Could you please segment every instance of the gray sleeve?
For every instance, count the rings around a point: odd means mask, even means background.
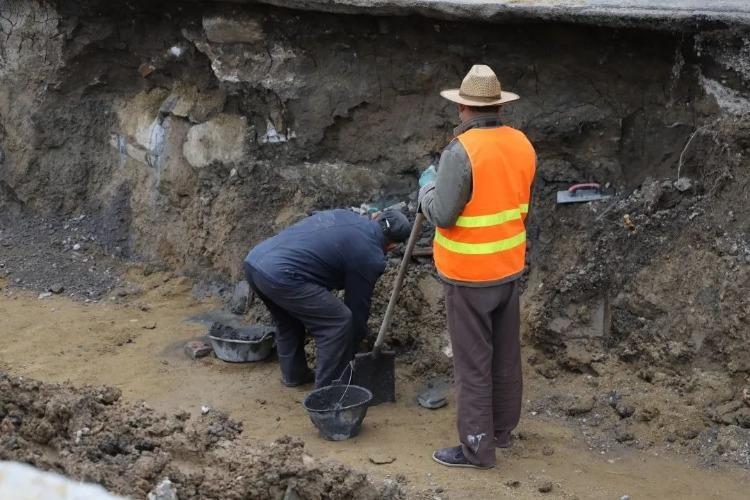
[[[467,153],[459,141],[453,140],[442,153],[437,171],[437,177],[435,181],[426,185],[420,190],[419,201],[422,211],[427,219],[436,226],[446,228],[454,226],[457,219],[470,199],[472,191],[472,179],[470,162]]]

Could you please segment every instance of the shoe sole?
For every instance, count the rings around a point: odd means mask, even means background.
[[[292,388],[298,387],[314,383],[314,379],[312,380],[293,383],[288,383],[281,379],[281,382],[285,387]]]
[[[292,388],[299,387],[308,383],[312,383],[310,382],[291,383],[287,383],[282,380],[281,382],[285,387]]]
[[[434,461],[440,464],[448,467],[463,468],[472,468],[481,470],[485,470],[490,469],[496,466],[480,466],[472,464],[454,464],[443,461],[439,459],[433,454],[432,457]]]

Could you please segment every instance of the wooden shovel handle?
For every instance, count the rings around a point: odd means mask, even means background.
[[[385,335],[391,324],[396,304],[415,245],[420,236],[424,220],[424,215],[420,212],[418,212],[408,241],[403,256],[394,285],[386,311],[373,349],[373,353],[377,354],[380,350],[385,338]]]

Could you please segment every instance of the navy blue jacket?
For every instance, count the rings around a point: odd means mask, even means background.
[[[376,282],[385,270],[386,261],[384,251],[385,238],[378,222],[347,210],[337,209],[318,212],[296,223],[275,236],[259,244],[248,253],[244,261],[271,281],[287,285],[301,282],[312,282],[330,290],[337,289],[345,291],[345,303],[352,313],[355,340],[366,336],[372,294]]]

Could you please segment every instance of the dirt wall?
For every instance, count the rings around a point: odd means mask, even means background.
[[[253,243],[311,209],[405,195],[415,187],[416,174],[449,139],[456,120],[454,108],[438,96],[439,89],[458,83],[469,64],[481,60],[496,68],[506,86],[525,98],[504,113],[508,122],[525,130],[538,148],[543,182],[602,180],[633,188],[645,177],[673,172],[684,143],[696,127],[719,110],[700,82],[712,61],[701,60],[693,34],[607,29],[555,24],[493,25],[442,22],[427,19],[329,15],[245,5],[168,2],[164,3],[58,2],[12,0],[3,3],[0,27],[4,37],[0,61],[0,149],[0,199],[4,205],[63,215],[84,211],[102,216],[102,226],[123,229],[117,247],[142,259],[163,261],[182,270],[238,275],[240,257]]]

